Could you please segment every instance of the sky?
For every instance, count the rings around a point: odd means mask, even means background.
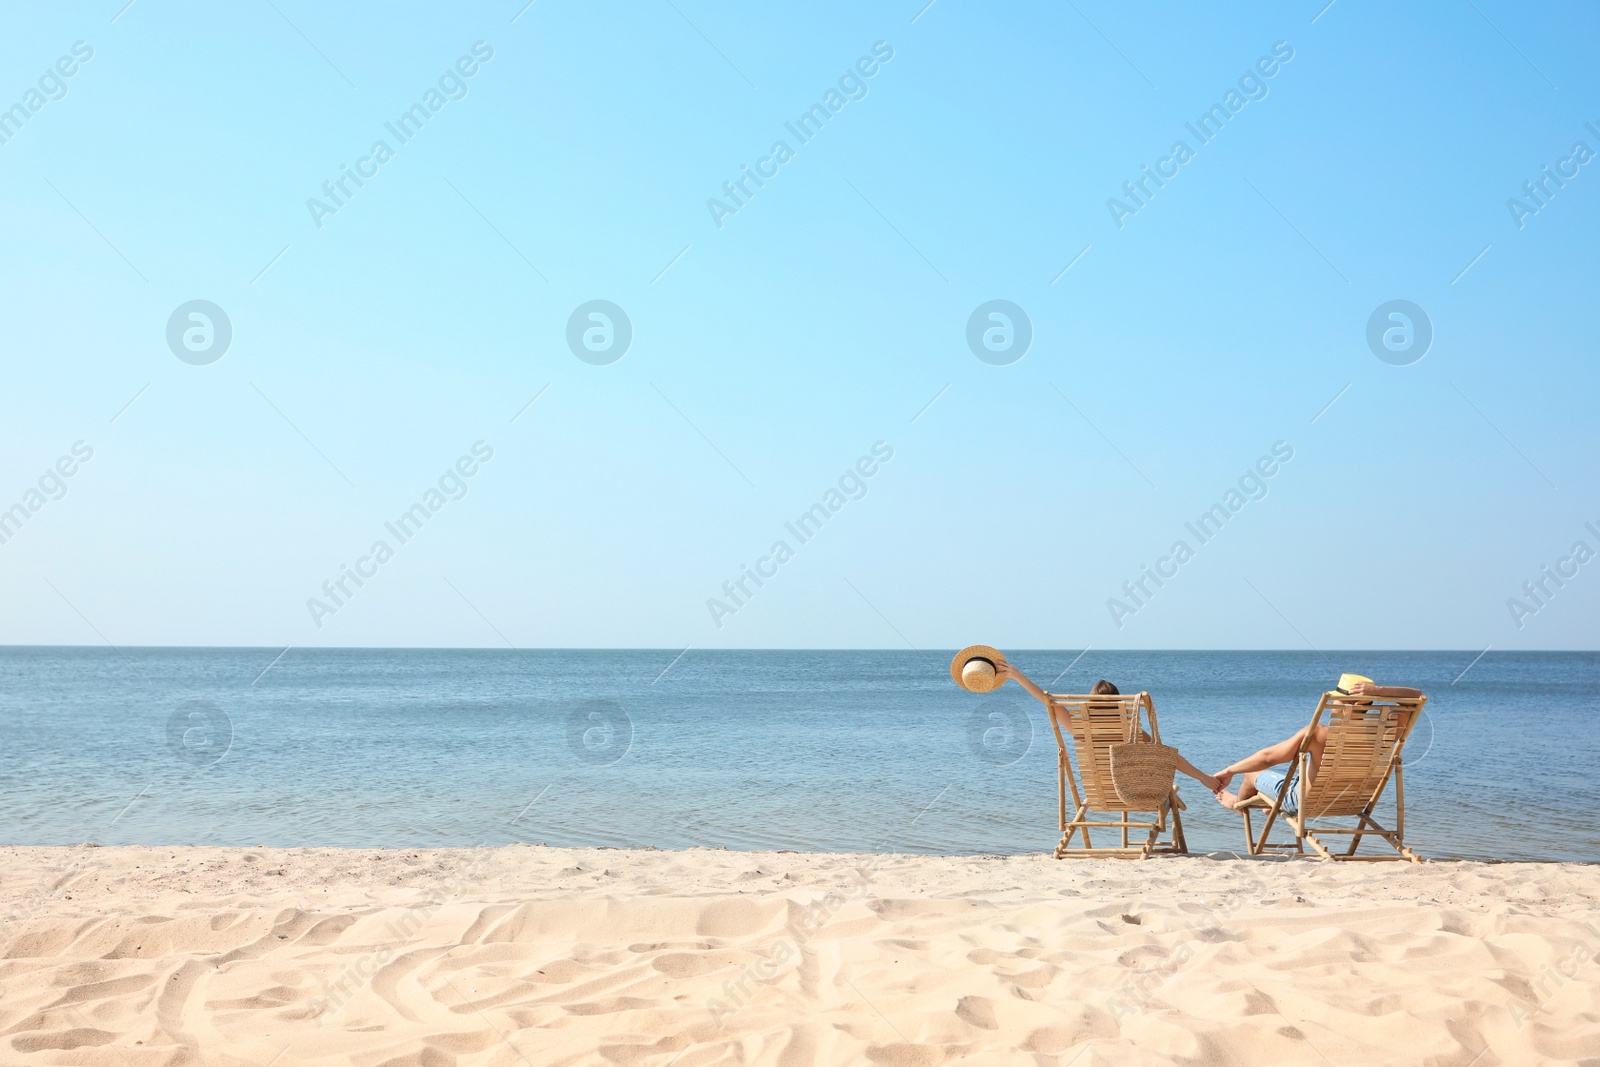
[[[1589,53],[1600,23],[1593,5],[1289,3],[1122,5],[1107,2],[734,5],[706,0],[313,5],[302,0],[114,1],[12,8],[0,41],[0,316],[0,644],[332,646],[887,648],[1595,649],[1600,639],[1594,251],[1600,217],[1600,77]]]

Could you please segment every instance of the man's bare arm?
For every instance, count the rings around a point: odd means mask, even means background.
[[[1407,699],[1418,698],[1424,695],[1421,691],[1413,688],[1392,686],[1381,686],[1370,683],[1357,683],[1350,691],[1350,696],[1393,699],[1398,698]]]

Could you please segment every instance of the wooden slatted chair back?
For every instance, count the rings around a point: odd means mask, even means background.
[[[1358,815],[1376,800],[1391,775],[1394,764],[1420,708],[1420,700],[1381,701],[1365,704],[1352,702],[1338,694],[1325,694],[1323,704],[1328,716],[1328,732],[1321,761],[1314,779],[1308,784],[1301,812],[1306,819]]]
[[[1153,707],[1148,693],[1118,695],[1095,695],[1051,694],[1052,716],[1056,721],[1056,736],[1064,755],[1067,736],[1072,740],[1074,760],[1082,789],[1083,798],[1091,811],[1112,812],[1149,810],[1131,807],[1121,799],[1111,777],[1111,746],[1129,741],[1130,730],[1139,728],[1141,710],[1147,714],[1151,738],[1160,742]]]

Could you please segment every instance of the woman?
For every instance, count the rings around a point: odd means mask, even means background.
[[[1003,681],[1007,679],[1014,680],[1033,696],[1049,706],[1050,698],[1020,671],[1003,662],[995,665],[997,676]],[[1211,775],[1199,770],[1179,753],[1177,757],[1177,770],[1193,778],[1215,795],[1224,785]],[[1121,695],[1119,689],[1107,680],[1101,679],[1091,688],[1090,695]],[[1141,729],[1141,737],[1149,741],[1149,735]]]

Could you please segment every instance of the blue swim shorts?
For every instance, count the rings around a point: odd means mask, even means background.
[[[1275,800],[1285,779],[1286,769],[1274,767],[1257,772],[1255,780],[1256,789],[1269,800]],[[1288,792],[1280,810],[1287,814],[1297,813],[1298,807],[1298,770],[1291,780]]]

